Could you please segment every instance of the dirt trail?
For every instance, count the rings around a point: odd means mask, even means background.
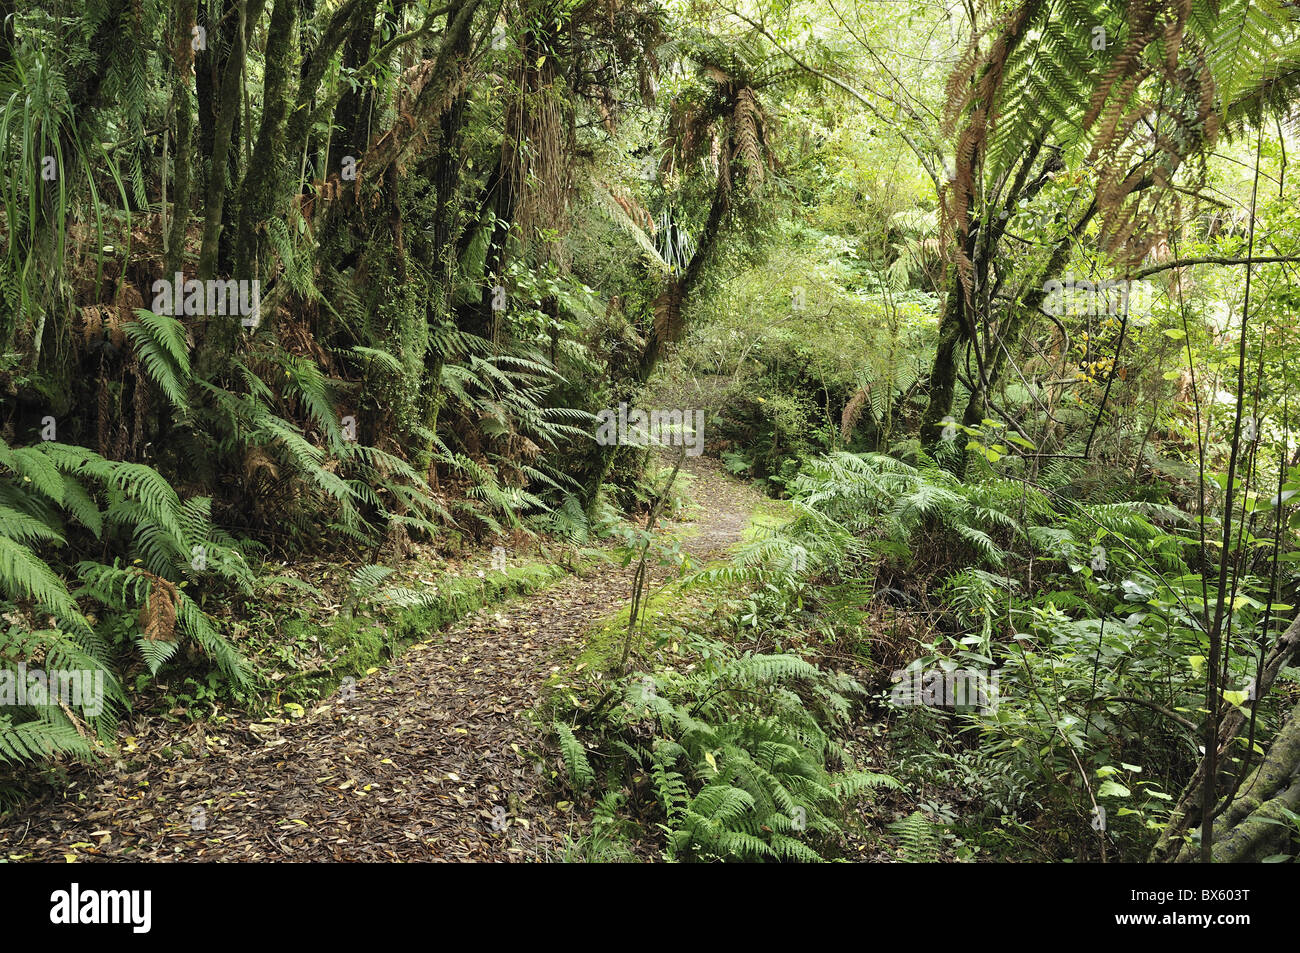
[[[536,594],[479,612],[403,653],[388,668],[315,705],[301,722],[273,726],[243,719],[217,728],[197,723],[178,730],[156,727],[123,756],[142,768],[77,769],[64,798],[36,803],[0,827],[0,844],[8,857],[38,860],[96,860],[329,861],[531,860],[557,856],[574,821],[558,808],[543,776],[557,759],[529,756],[545,747],[526,714],[537,704],[552,667],[571,661],[585,648],[584,632],[630,599],[632,568],[601,566],[582,577],[569,576]],[[682,534],[682,548],[698,560],[720,553],[739,540],[760,495],[726,477],[713,462],[693,457],[684,468],[694,479],[690,491],[694,504],[677,530]]]

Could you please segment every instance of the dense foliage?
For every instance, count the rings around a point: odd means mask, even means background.
[[[632,606],[594,623],[589,655],[556,676],[535,722],[567,770],[557,780],[586,810],[573,857],[800,861],[896,853],[906,858],[1294,860],[1300,850],[1300,628],[1295,613],[1300,446],[1291,424],[1300,334],[1300,187],[1290,165],[1300,143],[1300,12],[1281,0],[1008,0],[968,4],[693,0],[0,0],[0,670],[11,687],[30,670],[84,672],[95,693],[0,696],[0,797],[15,802],[78,759],[93,763],[116,744],[122,715],[186,700],[196,711],[308,698],[489,599],[488,589],[435,593],[395,572],[413,553],[460,554],[537,542],[566,571],[613,556],[636,565]],[[628,406],[668,411],[683,456],[692,434],[734,476],[782,502],[725,564],[690,565],[656,528],[681,511],[680,457],[599,430]],[[324,664],[301,663],[309,616],[294,600],[327,598],[312,561],[345,566]],[[553,578],[497,566],[497,594],[527,591]],[[947,690],[964,678],[979,683],[975,702]],[[685,577],[655,590],[658,563]]]

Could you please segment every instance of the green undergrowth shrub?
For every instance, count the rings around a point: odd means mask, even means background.
[[[279,667],[286,677],[280,682],[282,699],[299,702],[329,694],[347,677],[361,678],[413,643],[425,639],[482,608],[537,591],[566,574],[565,568],[547,562],[508,563],[504,571],[485,571],[483,575],[440,575],[434,585],[417,589],[406,585],[383,584],[395,572],[389,567],[373,565],[361,567],[352,574],[350,603],[345,612],[326,624],[301,618],[285,622],[282,643],[313,646],[313,651],[325,657],[310,661],[294,656],[280,656]]]
[[[621,514],[609,501],[603,490],[590,507],[584,508],[581,498],[574,494],[566,495],[558,506],[547,512],[538,515],[528,522],[532,528],[565,543],[578,546],[584,546],[609,537],[620,522]]]
[[[874,788],[900,786],[891,776],[858,769],[839,739],[863,691],[852,679],[822,670],[796,656],[738,653],[720,642],[711,644],[713,655],[684,671],[661,670],[653,675],[640,673],[618,680],[592,709],[567,712],[569,718],[586,723],[581,741],[564,720],[554,722],[571,787],[581,792],[599,781],[586,749],[599,751],[603,785],[625,799],[625,809],[655,821],[663,836],[662,851],[667,860],[762,860],[817,861],[834,854],[846,830],[854,825],[851,809]]]
[[[667,860],[816,861],[838,855],[847,834],[858,827],[854,809],[876,789],[900,787],[893,777],[861,769],[848,736],[866,690],[852,678],[815,665],[794,653],[767,650],[734,621],[745,605],[747,585],[738,584],[722,563],[663,587],[646,601],[644,632],[636,633],[632,658],[636,673],[610,678],[629,624],[626,608],[597,629],[574,671],[553,681],[551,728],[564,760],[569,787],[597,800],[592,827],[574,848],[577,858],[617,857],[628,829],[654,830],[661,854]]]
[[[200,659],[214,667],[235,693],[249,690],[252,673],[197,597],[198,590],[252,592],[256,578],[250,562],[257,548],[236,540],[213,525],[209,497],[182,499],[156,470],[140,464],[110,461],[85,448],[48,441],[27,448],[0,445],[0,678],[13,688],[39,670],[45,678],[89,679],[87,692],[19,701],[18,692],[0,713],[0,764],[13,771],[22,764],[68,757],[86,760],[112,742],[119,714],[128,706],[123,677],[141,668],[153,677],[167,662]],[[0,778],[0,788],[13,788]]]
[[[232,536],[214,522],[211,497],[182,497],[158,470],[141,464],[109,460],[85,448],[48,441],[24,448],[0,442],[0,691],[15,695],[0,708],[0,787],[9,797],[36,775],[31,765],[92,759],[112,746],[119,716],[134,700],[197,711],[223,700],[258,707],[262,689],[274,689],[276,698],[308,698],[349,674],[364,674],[397,646],[419,639],[481,606],[539,588],[565,571],[558,566],[527,563],[477,577],[443,578],[432,591],[382,583],[391,570],[366,566],[353,581],[353,596],[335,624],[316,631],[301,620],[272,621],[274,647],[262,646],[240,635],[264,606],[286,607],[285,593],[301,603],[301,591],[319,598],[320,590],[291,576],[270,574],[259,544]],[[44,696],[10,689],[36,672],[88,679],[86,695]],[[315,635],[318,660],[308,672],[293,668]],[[268,677],[287,665],[289,678],[278,682]]]
[[[662,451],[632,446],[619,447],[615,455],[613,469],[602,491],[601,496],[633,520],[650,510],[661,494],[674,465],[677,448]],[[661,510],[661,517],[676,519],[689,515],[691,500],[690,490],[695,478],[685,467],[679,470]]]
[[[1203,607],[1215,601],[1214,583],[1199,571],[1199,526],[1179,509],[1158,500],[1092,502],[1049,478],[1034,486],[1014,477],[1015,467],[975,466],[960,480],[913,447],[911,463],[878,454],[837,453],[809,462],[791,484],[793,520],[751,538],[731,565],[701,575],[751,586],[736,626],[774,648],[830,642],[854,661],[886,718],[903,781],[938,786],[961,815],[950,827],[987,850],[1095,860],[1104,836],[1111,856],[1142,857],[1197,762],[1208,646]],[[1265,582],[1243,571],[1228,606],[1231,624],[1224,701],[1244,705],[1252,682],[1267,604]],[[892,704],[891,682],[909,668],[918,672],[963,670],[996,679],[996,703],[982,712]],[[1256,704],[1259,743],[1273,736],[1290,703],[1273,696]],[[896,632],[866,629],[872,618],[903,619]],[[1093,797],[1108,812],[1105,832],[1094,827]],[[1246,752],[1244,744],[1229,752],[1234,771]],[[1289,606],[1273,606],[1272,628]]]

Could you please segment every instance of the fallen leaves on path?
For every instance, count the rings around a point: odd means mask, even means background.
[[[585,647],[584,633],[631,598],[631,567],[600,566],[583,576],[570,576],[531,596],[485,609],[411,647],[388,667],[288,719],[236,720],[222,725],[143,723],[123,739],[115,768],[76,768],[62,797],[30,805],[0,825],[0,841],[8,858],[46,861],[132,860],[137,861],[517,861],[554,859],[581,821],[549,778],[563,768],[528,715],[539,705],[552,672],[567,670]],[[758,494],[727,480],[709,462],[692,460],[695,531],[683,539],[683,549],[702,560],[739,540]]]

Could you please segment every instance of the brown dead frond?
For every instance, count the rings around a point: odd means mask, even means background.
[[[864,408],[868,405],[872,386],[869,384],[856,391],[845,406],[841,418],[841,441],[847,443],[857,425]]]
[[[154,574],[141,571],[150,583],[150,590],[140,609],[138,619],[143,638],[152,641],[176,642],[176,621],[179,593],[175,584]]]

